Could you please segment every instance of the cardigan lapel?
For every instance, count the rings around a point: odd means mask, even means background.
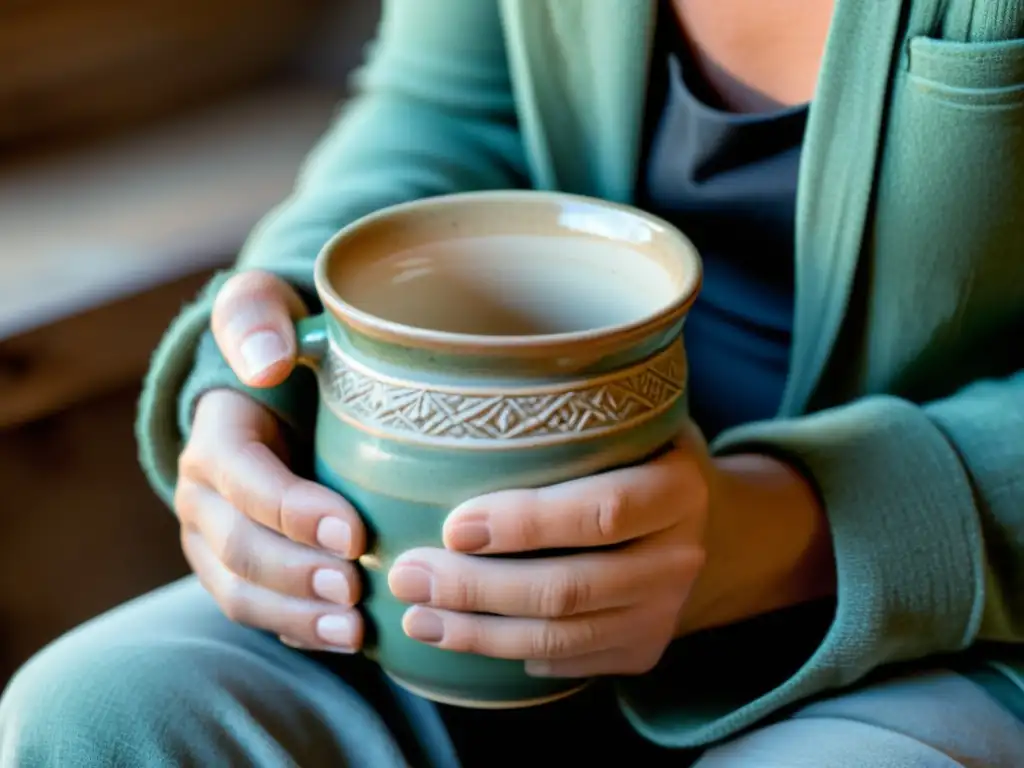
[[[631,201],[641,145],[649,59],[656,14],[656,0],[501,0],[513,87],[516,92],[521,127],[536,186],[595,196],[619,202]]]
[[[897,0],[874,4],[868,13],[860,0],[837,0],[805,138],[798,189],[796,229],[796,300],[790,370],[779,413],[788,417],[807,410],[835,346],[847,309],[864,240],[881,150],[891,71],[898,54],[904,6],[914,0]]]
[[[650,55],[657,12],[657,0],[500,0],[520,123],[535,187],[585,194],[621,202],[631,202],[638,169]],[[889,80],[904,7],[910,0],[880,3],[868,14],[858,0],[837,0],[805,142],[798,195],[796,235],[796,270],[797,292],[790,370],[780,414],[795,415],[806,408],[830,358],[845,314],[866,229],[880,151]]]

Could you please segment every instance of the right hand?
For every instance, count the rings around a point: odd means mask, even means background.
[[[281,426],[274,414],[245,395],[231,390],[212,390],[198,400],[190,437],[181,455],[175,500],[184,554],[198,578],[229,619],[276,634],[287,644],[306,649],[352,652],[361,648],[363,633],[362,617],[353,607],[360,599],[360,580],[352,561],[363,553],[367,534],[356,512],[344,499],[320,484],[299,478],[289,470]],[[267,387],[281,383],[295,366],[296,346],[293,319],[306,313],[301,300],[290,286],[270,274],[248,271],[230,279],[216,297],[211,326],[220,349],[238,377],[248,386]]]

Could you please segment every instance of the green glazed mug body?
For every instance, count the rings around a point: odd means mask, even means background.
[[[680,431],[686,418],[685,393],[686,363],[681,334],[685,314],[700,285],[699,261],[687,240],[660,221],[625,208],[565,195],[511,192],[458,195],[391,208],[344,229],[322,252],[317,269],[317,288],[326,312],[298,323],[300,360],[316,371],[320,391],[315,444],[315,479],[346,497],[360,513],[369,531],[369,549],[359,561],[364,575],[363,611],[368,623],[367,652],[395,681],[423,697],[454,705],[483,708],[524,707],[552,701],[579,690],[587,681],[530,677],[523,663],[439,649],[407,637],[401,623],[408,606],[395,599],[387,585],[388,571],[400,554],[418,547],[442,547],[442,525],[451,510],[466,500],[497,490],[541,487],[640,462],[664,449]],[[634,227],[664,227],[665,241],[650,245],[656,258],[674,257],[685,265],[677,299],[631,327],[558,334],[476,336],[455,332],[382,320],[359,306],[359,298],[379,288],[382,273],[364,294],[350,296],[362,275],[343,257],[362,253],[368,271],[377,267],[367,252],[383,260],[409,246],[394,240],[396,228],[416,244],[446,231],[453,221],[464,231],[485,224],[495,208],[530,213],[515,224],[504,214],[496,227],[544,227],[567,206],[589,207],[601,237],[607,237],[607,217],[626,217]],[[573,230],[559,247],[585,241],[584,233]],[[419,307],[425,317],[449,311]],[[446,290],[464,273],[454,268]],[[374,226],[389,225],[373,238]]]

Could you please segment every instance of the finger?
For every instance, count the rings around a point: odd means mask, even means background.
[[[279,639],[282,644],[300,650],[315,650],[315,648],[295,640],[286,636],[280,636]]]
[[[447,518],[443,531],[445,546],[452,550],[484,554],[523,552],[560,548],[589,548],[616,544],[646,536],[674,525],[686,503],[702,504],[707,494],[698,459],[687,451],[677,448],[649,463],[540,489],[504,491],[483,496],[460,505]],[[693,497],[681,501],[680,488]]]
[[[228,570],[216,557],[199,532],[182,527],[182,547],[187,560],[203,586],[213,597],[226,616],[235,622],[291,638],[302,644],[343,653],[353,653],[362,646],[364,628],[362,617],[357,611],[321,601],[303,600],[278,594],[249,582]]]
[[[213,389],[204,393],[197,399],[190,438],[190,442],[201,441],[213,447],[225,439],[237,445],[253,440],[271,445],[278,455],[284,456],[286,445],[279,420],[268,408],[242,392],[229,389]]]
[[[313,548],[296,543],[252,521],[213,491],[198,485],[185,483],[180,494],[182,506],[195,507],[195,513],[187,515],[186,524],[199,533],[216,558],[231,572],[250,583],[280,594],[312,601],[322,600],[350,607],[360,600],[361,581],[353,564]]]
[[[279,640],[282,644],[294,649],[306,652],[316,652],[341,653],[347,651],[340,651],[329,646],[320,645],[312,646],[295,640],[286,636],[280,636]]]
[[[700,549],[639,544],[621,550],[589,552],[557,558],[517,559],[485,558],[426,548],[409,551],[398,558],[388,574],[389,588],[400,601],[463,612],[477,612],[519,617],[557,618],[621,607],[648,600],[654,595],[670,589],[679,592],[680,586],[695,578],[703,560]]]
[[[293,368],[297,350],[293,320],[306,314],[304,303],[294,289],[278,277],[262,271],[247,271],[235,275],[226,282],[215,298],[211,320],[211,327],[219,348],[233,370],[246,385],[258,387],[274,386],[285,380]]]
[[[259,523],[299,543],[323,548],[348,559],[355,559],[364,553],[366,541],[365,530],[359,515],[345,499],[319,483],[297,477],[277,457],[267,445],[251,441],[240,450],[234,451],[222,459],[222,469],[217,488],[231,504]]]
[[[295,640],[286,636],[281,636],[277,639],[284,645],[299,651],[307,652],[336,653],[346,653],[349,651],[339,650],[330,646],[318,645],[312,646]]]
[[[366,541],[365,529],[358,514],[340,495],[317,483],[296,477],[265,442],[251,438],[227,416],[212,410],[197,413],[193,434],[181,459],[180,476],[193,478],[208,485],[250,519],[299,543],[324,549],[347,559],[355,559],[364,553]]]
[[[617,647],[565,659],[546,659],[528,660],[525,664],[526,673],[534,677],[577,678],[617,675],[641,675],[650,672],[657,664],[664,649],[632,648]]]
[[[629,611],[620,611],[556,620],[483,616],[414,606],[403,615],[403,629],[410,638],[442,649],[512,660],[543,659],[562,659],[610,649],[628,632]]]

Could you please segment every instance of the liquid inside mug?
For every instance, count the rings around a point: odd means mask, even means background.
[[[365,573],[364,611],[370,631],[368,652],[394,680],[420,696],[449,704],[483,708],[522,707],[553,701],[581,689],[585,680],[531,678],[522,663],[436,649],[405,636],[401,624],[406,608],[387,589],[387,571],[401,553],[417,547],[442,547],[441,528],[448,513],[463,501],[496,490],[545,486],[642,461],[667,445],[681,429],[685,416],[686,360],[680,332],[701,284],[701,264],[694,246],[670,224],[633,209],[583,197],[545,192],[512,191],[469,193],[429,198],[381,210],[344,228],[324,247],[315,266],[315,282],[325,313],[298,323],[300,361],[315,370],[320,390],[315,445],[315,478],[345,496],[366,519],[371,550],[359,561]]]

